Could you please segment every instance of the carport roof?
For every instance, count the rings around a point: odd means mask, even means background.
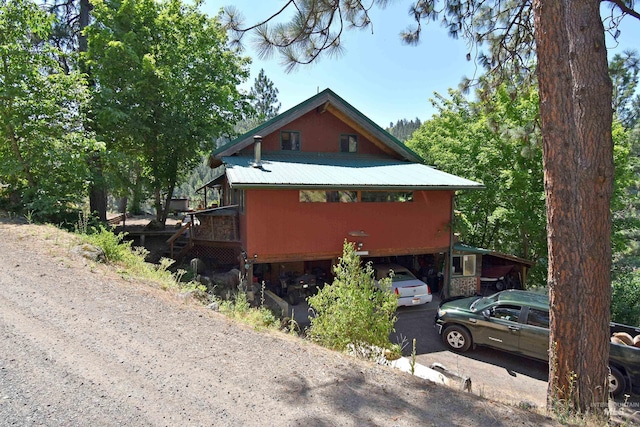
[[[477,254],[489,255],[505,259],[526,265],[529,267],[533,266],[535,263],[529,260],[512,255],[498,252],[487,249],[479,248],[464,244],[458,242],[453,244],[453,250],[460,252],[474,253]]]
[[[453,175],[422,164],[375,156],[354,156],[347,153],[293,153],[273,152],[264,154],[259,165],[255,165],[253,156],[231,156],[223,158],[229,183],[232,188],[292,188],[320,189],[333,188],[337,189],[386,190],[451,190],[484,188],[482,184]]]

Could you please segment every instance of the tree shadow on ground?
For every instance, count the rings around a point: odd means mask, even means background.
[[[452,426],[466,425],[485,426],[542,425],[554,424],[550,419],[532,412],[521,411],[517,408],[508,408],[504,405],[461,392],[404,374],[398,373],[403,379],[390,383],[379,382],[381,371],[389,368],[374,365],[369,367],[363,365],[361,369],[343,373],[328,372],[321,382],[311,383],[304,377],[294,374],[281,381],[282,389],[278,392],[279,398],[284,404],[297,408],[304,407],[309,409],[305,415],[295,420],[294,424],[309,426],[336,425],[336,418],[350,420],[358,425],[425,425]]]

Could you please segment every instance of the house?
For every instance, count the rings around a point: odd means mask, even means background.
[[[481,184],[446,173],[424,164],[419,156],[332,91],[327,89],[214,151],[210,157],[210,166],[219,170],[219,176],[204,187],[220,191],[220,205],[194,212],[201,225],[193,230],[191,252],[214,265],[239,264],[249,277],[274,283],[285,273],[320,271],[328,272],[342,252],[344,241],[353,242],[363,260],[398,262],[417,271],[420,259],[446,266],[452,243],[451,224],[454,198],[457,190],[482,188]]]

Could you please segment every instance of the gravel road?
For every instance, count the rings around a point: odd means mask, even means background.
[[[369,425],[392,426],[527,426],[556,425],[548,417],[432,384],[400,372],[327,350],[285,333],[256,331],[198,305],[187,303],[169,292],[135,280],[122,278],[115,267],[95,264],[69,254],[74,238],[52,227],[21,224],[0,220],[1,249],[0,269],[0,425],[33,426],[297,426]]]

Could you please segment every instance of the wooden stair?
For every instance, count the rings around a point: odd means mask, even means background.
[[[185,256],[193,246],[192,230],[191,222],[189,222],[183,226],[172,236],[166,241],[169,247],[166,253],[167,257],[173,259],[177,260]]]

